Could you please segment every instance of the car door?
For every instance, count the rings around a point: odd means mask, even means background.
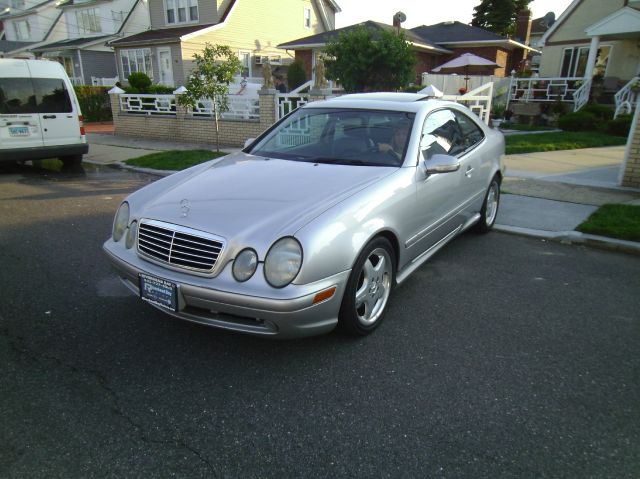
[[[416,257],[459,229],[464,220],[464,216],[460,214],[460,204],[464,202],[464,195],[460,190],[464,177],[464,169],[446,173],[440,173],[427,175],[423,165],[432,163],[435,154],[456,156],[461,148],[461,133],[453,111],[447,107],[430,113],[425,120],[422,128],[420,145],[421,157],[416,170],[416,194],[417,204],[415,213],[416,223],[415,233],[408,239],[407,246],[413,253],[409,256]]]
[[[33,82],[36,100],[36,105],[42,129],[44,146],[51,146],[75,144],[82,143],[78,116],[74,109],[66,82],[62,78],[42,77],[33,77]]]
[[[35,148],[43,146],[42,132],[39,117],[36,106],[35,94],[30,74],[25,62],[13,61],[3,65],[3,70],[0,74],[0,151],[10,149]]]
[[[469,218],[480,209],[488,184],[488,172],[491,168],[489,159],[484,144],[485,135],[482,129],[472,117],[458,110],[453,110],[462,135],[460,159],[464,177],[461,189],[467,199],[464,209],[466,217]]]

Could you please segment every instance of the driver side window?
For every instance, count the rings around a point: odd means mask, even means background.
[[[462,141],[463,137],[454,113],[448,109],[442,109],[432,113],[427,117],[423,126],[420,147],[423,155],[426,160],[430,159],[434,154],[444,154],[454,156],[461,152],[463,149]]]

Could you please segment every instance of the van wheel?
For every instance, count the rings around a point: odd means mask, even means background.
[[[76,155],[72,155],[61,157],[59,158],[65,166],[76,166],[81,164],[83,158],[83,154],[78,154]]]

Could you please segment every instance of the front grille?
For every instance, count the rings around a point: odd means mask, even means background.
[[[224,246],[224,242],[219,238],[207,233],[171,224],[148,220],[142,220],[138,229],[138,237],[137,246],[140,254],[175,267],[206,273],[211,273]]]

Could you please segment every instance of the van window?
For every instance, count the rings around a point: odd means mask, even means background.
[[[72,113],[72,107],[70,98],[63,79],[47,78],[0,78],[0,114],[21,114],[44,113]]]

